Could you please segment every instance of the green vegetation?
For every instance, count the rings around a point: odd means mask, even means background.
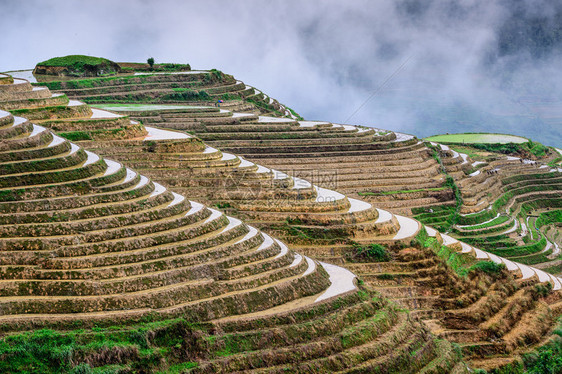
[[[468,268],[468,272],[479,271],[481,271],[488,274],[499,274],[506,268],[504,264],[498,264],[494,262],[490,261],[479,261],[473,265]]]
[[[197,365],[189,355],[184,354],[186,350],[197,348],[197,333],[202,330],[202,326],[191,324],[181,319],[147,323],[132,327],[114,326],[106,328],[93,328],[89,330],[78,329],[62,332],[44,329],[7,336],[0,340],[0,373],[93,373],[146,372],[154,372],[159,369],[164,369],[168,372],[179,372],[179,368],[191,368]]]
[[[557,157],[550,161],[548,164],[551,168],[558,167],[562,162],[562,156],[558,157]]]
[[[304,119],[304,118],[294,111],[292,108],[286,107],[292,115],[296,117],[298,119],[296,120],[303,121]]]
[[[346,252],[346,259],[351,262],[386,262],[391,260],[392,256],[390,252],[383,246],[375,243],[364,246],[357,243],[354,243],[352,252]]]
[[[526,193],[531,192],[554,190],[559,189],[558,185],[542,184],[544,185],[528,186],[511,190],[504,193],[492,204],[492,209],[483,211],[476,213],[463,216],[459,216],[458,223],[461,225],[477,225],[482,222],[489,220],[496,216],[499,211],[513,198]],[[551,208],[562,207],[562,200],[554,198],[545,198],[539,199],[529,202],[523,202],[520,215],[522,217],[526,217],[528,211],[533,209],[544,208]],[[557,175],[553,173],[541,174],[534,175],[516,176],[508,178],[503,181],[504,184],[512,184],[518,181],[523,181],[529,178],[536,179],[549,179]]]
[[[76,141],[93,140],[92,136],[90,132],[82,131],[76,131],[72,132],[67,132],[59,133],[60,136],[71,141]]]
[[[446,205],[441,206],[423,207],[413,208],[412,211],[414,215],[414,218],[427,225],[431,226],[440,231],[445,231],[449,230],[452,225],[452,220],[455,215],[456,206]]]
[[[197,367],[200,362],[263,349],[264,338],[268,333],[266,327],[278,327],[283,334],[284,339],[273,338],[269,346],[279,348],[285,345],[306,342],[313,338],[330,334],[335,316],[340,315],[345,328],[337,332],[344,347],[348,348],[371,341],[389,329],[394,323],[400,310],[393,305],[381,300],[380,295],[361,290],[356,293],[317,306],[296,311],[287,316],[257,319],[254,323],[255,330],[238,333],[235,324],[225,326],[225,330],[218,332],[209,324],[191,323],[182,318],[153,322],[149,321],[129,326],[115,325],[104,328],[81,329],[78,323],[75,329],[67,331],[41,330],[13,334],[0,339],[0,373],[57,373],[61,374],[92,373],[103,374],[134,373],[182,373],[186,370]]]
[[[221,81],[224,75],[222,71],[215,69],[211,69],[210,71],[212,75],[215,79],[217,81]]]
[[[538,158],[542,158],[542,157],[546,156],[546,154],[550,152],[550,149],[542,144],[541,143],[529,141],[528,143],[524,143],[524,146],[526,146],[529,148],[529,152]]]
[[[239,100],[243,100],[242,99],[237,93],[232,93],[228,92],[221,95],[221,99],[225,101]]]
[[[517,362],[502,369],[501,373],[520,374],[557,374],[562,373],[562,319],[559,319],[557,328],[553,331],[552,338],[547,344],[543,345],[531,352],[522,355],[522,363]]]
[[[17,334],[0,340],[0,371],[14,372],[20,371],[85,373],[155,371],[174,373],[186,371],[198,365],[197,361],[254,353],[264,341],[267,347],[289,343],[295,345],[314,338],[312,345],[322,340],[307,331],[307,327],[314,332],[322,331],[320,323],[307,321],[308,326],[288,326],[272,325],[281,338],[278,343],[270,331],[263,332],[251,328],[250,324],[267,324],[285,317],[276,315],[268,319],[251,318],[231,321],[232,325],[239,324],[248,329],[235,330],[228,322],[219,326],[217,336],[210,326],[191,325],[184,320],[122,327],[98,328],[65,332],[43,330],[25,334]],[[419,189],[412,183],[411,189],[379,192],[358,192],[363,196],[371,196],[448,190],[435,196],[446,196],[448,204],[452,204],[451,191],[456,204],[412,209],[415,215],[425,223],[435,224],[439,230],[448,230],[461,220],[472,221],[472,230],[491,228],[508,222],[511,218],[504,216],[493,218],[500,207],[505,206],[513,197],[526,191],[535,191],[535,187],[526,187],[506,192],[496,201],[492,210],[463,218],[458,214],[463,201],[456,182],[446,171],[437,151],[432,148],[433,156],[440,164],[444,184],[440,187]],[[409,244],[412,248],[400,252],[399,257],[415,259],[415,277],[427,276],[426,266],[436,267],[439,272],[431,270],[427,277],[440,276],[443,261],[457,275],[470,278],[494,278],[506,275],[505,266],[491,261],[479,261],[469,254],[463,254],[441,244],[423,229]],[[349,262],[392,262],[394,255],[381,244],[362,245],[349,242],[350,230],[339,225],[334,228],[327,225],[312,225],[309,216],[302,214],[299,219],[288,219],[283,227],[269,227],[287,237],[292,236],[293,242],[353,244],[345,256]],[[179,82],[169,86],[157,82],[158,92],[136,96],[124,90],[121,99],[190,101],[216,99],[220,96],[230,98],[232,94],[214,86],[207,90],[193,90],[194,86],[185,87]],[[375,312],[358,310],[356,314],[370,317],[362,325],[347,328],[335,338],[336,345],[348,348],[364,343],[393,316],[385,310]],[[492,149],[496,152],[529,152],[537,156],[546,154],[545,146],[525,139],[524,143],[475,144],[485,150]],[[532,242],[513,250],[514,243],[501,236],[493,238],[482,238],[483,242],[506,245],[497,249],[511,255],[532,256],[544,241]],[[248,271],[232,258],[229,262],[235,269],[210,268],[203,271],[216,273],[219,280],[229,280]],[[146,110],[165,107],[140,104],[111,104],[104,107],[131,110]],[[94,133],[83,128],[82,131],[68,132],[60,135],[73,140],[91,140]],[[214,69],[197,78],[208,83],[224,79],[224,73]],[[560,221],[560,211],[540,217],[537,226]],[[258,107],[275,110],[256,94],[253,99]],[[96,80],[82,80],[76,85],[85,88],[97,87]],[[257,257],[252,266],[268,269],[270,264]],[[95,89],[97,98],[114,99],[102,89]],[[234,209],[229,202],[220,201],[214,205],[221,209]],[[412,345],[408,352],[414,358],[422,348]],[[435,261],[429,249],[420,251],[420,247],[430,248],[442,261]],[[145,144],[145,148],[155,151],[155,141]],[[396,272],[390,271],[379,276],[394,277]],[[325,327],[324,332],[332,337],[336,334]],[[284,139],[299,135],[274,135]],[[493,219],[486,223],[481,223],[489,214]],[[414,276],[412,271],[403,271],[409,278]],[[153,68],[155,59],[148,59],[148,64]],[[334,132],[337,138],[348,134]],[[343,323],[330,316],[337,325]],[[408,244],[400,244],[396,247],[406,248]],[[189,105],[170,108],[191,108]],[[373,267],[383,269],[384,265],[380,264]],[[288,256],[282,260],[291,263]],[[248,311],[256,305],[249,304]],[[538,256],[526,260],[535,261]],[[478,288],[482,289],[487,285],[481,284]],[[449,281],[442,276],[441,282]],[[116,355],[120,360],[111,360]],[[347,310],[345,318],[350,318]]]
[[[75,67],[77,68],[82,67],[85,65],[98,65],[106,63],[114,63],[109,60],[104,58],[82,55],[67,55],[69,56],[51,58],[51,59],[38,63],[37,65],[47,66],[68,67]]]
[[[512,245],[496,248],[490,248],[489,250],[497,255],[509,257],[515,261],[530,265],[550,261],[549,256],[553,253],[553,248],[546,250],[547,240],[544,234],[536,232],[536,228],[562,222],[562,210],[551,210],[553,211],[542,212],[537,219],[529,219],[529,233],[523,239],[526,244],[517,246]],[[549,271],[556,274],[560,272],[559,266],[555,266]],[[529,209],[522,209],[526,211]],[[549,269],[544,269],[548,271]]]
[[[460,209],[463,203],[461,193],[452,176],[446,175],[446,177],[445,186],[446,186],[452,189],[455,199],[455,204],[456,202],[455,208],[449,221],[451,223],[451,227],[456,224],[458,220]]]
[[[562,272],[562,264],[558,264],[560,265],[556,265],[544,268],[542,269],[546,272],[554,275],[558,275],[559,276]]]
[[[558,180],[550,180],[558,176],[554,172],[545,174],[534,174],[518,175],[507,178],[502,182],[509,188],[492,204],[492,209],[464,216],[459,216],[458,223],[462,225],[473,225],[467,229],[471,230],[478,228],[483,231],[477,234],[488,234],[506,229],[504,223],[509,222],[504,218],[498,218],[486,224],[481,224],[482,222],[493,219],[499,211],[504,211],[505,206],[514,199],[522,205],[517,216],[524,220],[532,209],[543,209],[562,208],[562,200],[554,195],[550,196],[530,196],[533,200],[527,201],[519,196],[532,192],[556,191],[560,189],[562,184],[552,183]],[[463,240],[470,244],[492,252],[498,255],[510,257],[515,256],[529,256],[543,249],[547,241],[535,232],[533,220],[529,220],[529,234],[523,238],[526,244],[515,249],[516,243],[506,235],[490,236],[483,238],[475,238],[465,237]],[[541,256],[516,260],[527,263],[532,260],[534,264],[547,257]],[[545,215],[544,221],[538,221],[537,228],[549,224]],[[550,213],[556,223],[556,213]],[[526,185],[528,180],[533,183],[537,185]],[[470,234],[465,231],[465,235]]]
[[[219,202],[214,205],[219,209],[222,209],[233,208],[231,204],[228,202]]]
[[[463,230],[477,230],[485,228],[494,227],[492,226],[500,225],[510,220],[510,216],[499,216],[491,221],[486,223],[474,225],[469,227],[463,227]]]
[[[163,63],[155,64],[153,60],[151,66],[150,59],[148,59],[147,64],[137,63],[120,63],[122,73],[147,72],[147,71],[154,72],[167,72],[190,71],[192,67],[188,64],[170,63]]]
[[[183,71],[187,71],[191,70],[191,68],[190,64],[168,63],[162,63],[154,65],[153,70],[159,72],[170,72]]]
[[[131,73],[139,71],[164,72],[189,71],[192,67],[188,64],[166,63],[155,64],[154,58],[147,59],[147,65],[140,63],[122,63],[123,68],[119,64],[104,58],[81,55],[69,55],[71,56],[57,57],[38,63],[34,74],[61,75],[78,77],[87,76],[101,76],[112,75],[116,73]],[[53,70],[48,68],[66,68],[66,71],[62,74],[60,70]],[[52,88],[53,82],[45,82]]]
[[[78,79],[59,81],[39,82],[35,85],[45,86],[52,90],[71,89],[78,89],[98,87],[104,87],[114,85],[118,85],[122,86],[129,85],[137,85],[156,82],[162,77],[151,72],[138,75],[129,75],[105,76],[93,78],[80,78]],[[173,64],[159,64],[155,66],[155,72],[162,70],[162,72],[182,70],[188,70],[189,65]],[[206,73],[196,73],[189,76],[191,76],[195,78],[210,74]],[[185,82],[184,85],[194,85],[202,83],[197,81],[195,82]],[[225,79],[230,78],[231,77],[225,75]]]
[[[542,212],[539,216],[536,222],[536,227],[540,227],[548,225],[555,223],[561,223],[562,221],[562,210],[551,210],[553,211]]]
[[[455,200],[455,206],[446,205],[427,208],[416,208],[412,209],[412,213],[416,216],[413,217],[424,223],[432,226],[438,230],[447,232],[451,230],[453,226],[458,222],[460,209],[463,203],[462,196],[460,191],[453,178],[447,172],[436,148],[427,141],[426,146],[431,150],[432,156],[440,165],[441,172],[445,177],[445,182],[441,188],[431,189],[432,188],[422,190],[436,191],[452,189]]]
[[[211,99],[211,97],[205,90],[195,91],[190,89],[184,88],[186,89],[175,89],[173,91],[180,90],[171,94],[167,94],[162,96],[162,100],[179,101],[207,101]]]
[[[504,264],[497,264],[491,261],[479,261],[469,255],[460,253],[441,244],[434,238],[428,237],[423,244],[424,247],[432,249],[437,255],[439,257],[444,260],[449,267],[459,276],[464,277],[474,272],[482,272],[488,274],[488,275],[499,276],[506,268]]]
[[[459,153],[467,154],[472,160],[477,161],[486,161],[485,157],[478,152],[480,151],[470,146],[458,145],[453,144],[449,147],[453,150]]]
[[[499,143],[495,143],[491,144],[487,143],[476,143],[471,145],[473,147],[477,149],[490,152],[494,152],[504,154],[517,154],[521,152],[523,142],[519,144],[517,143],[505,143],[507,144]]]
[[[544,157],[551,152],[550,148],[540,143],[529,140],[525,138],[512,135],[499,134],[469,133],[464,134],[452,134],[432,136],[426,139],[427,141],[438,142],[451,145],[459,144],[463,145],[462,149],[454,148],[458,151],[468,154],[471,158],[478,159],[482,159],[480,155],[475,154],[475,150],[512,155],[517,155],[526,158],[533,156],[540,159]],[[472,147],[473,151],[469,151]]]
[[[464,215],[459,216],[458,224],[463,225],[474,225],[491,219],[497,215],[496,211],[492,209],[488,210],[484,210],[480,212]]]
[[[503,179],[502,182],[505,185],[509,185],[518,182],[532,181],[532,183],[551,183],[551,179],[559,179],[560,175],[556,173],[547,172],[549,173],[529,174],[517,175]]]
[[[513,256],[525,256],[533,254],[543,249],[546,245],[546,240],[544,237],[539,240],[533,243],[528,245],[503,248],[488,248],[491,252],[497,255],[502,256],[508,257]]]
[[[67,88],[70,89],[76,89],[89,88],[107,85],[110,84],[122,84],[141,83],[145,83],[148,77],[153,75],[132,75],[130,76],[116,76],[110,77],[88,78],[65,81],[38,82],[36,85],[45,86],[52,90],[59,90]]]
[[[531,154],[537,158],[542,158],[547,155],[550,150],[549,148],[539,143],[528,140],[530,141],[523,143],[513,143],[501,144],[503,143],[487,144],[483,143],[483,144],[476,143],[470,145],[473,147],[480,150],[505,154],[510,154],[519,155],[523,157],[529,157]]]
[[[278,116],[282,117],[285,115],[276,109],[271,105],[267,103],[266,104],[263,100],[259,100],[254,98],[250,98],[246,100],[246,101],[251,103],[264,110],[269,111],[274,113]]]
[[[552,254],[552,248],[545,252],[539,253],[537,253],[533,255],[524,256],[520,257],[512,257],[511,259],[514,261],[529,265],[532,265],[544,262],[548,262],[550,260],[548,256]]]
[[[498,143],[502,144],[511,143],[523,143],[528,142],[528,139],[521,137],[512,135],[504,134],[482,133],[462,133],[458,134],[451,134],[431,136],[424,140],[435,142],[444,143],[468,143],[472,144],[481,143],[493,144]]]
[[[135,126],[105,129],[101,129],[86,131],[81,131],[61,132],[57,134],[62,137],[72,141],[91,140],[103,138],[113,138],[113,139],[121,137],[128,133],[130,131],[135,131],[135,127],[137,130],[141,128],[141,125],[137,125]]]
[[[35,74],[60,75],[74,76],[78,77],[85,76],[92,76],[111,75],[121,71],[119,65],[114,62],[104,58],[81,55],[68,55],[70,56],[57,57],[41,62],[37,65],[34,71]],[[56,69],[52,70],[51,68],[65,68],[63,69]]]
[[[472,256],[460,253],[443,245],[438,242],[436,238],[432,237],[428,237],[423,243],[423,247],[429,248],[451,268],[457,275],[461,276],[465,276],[469,273],[468,268],[474,264],[477,260]]]

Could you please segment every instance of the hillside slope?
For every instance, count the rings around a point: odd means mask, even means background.
[[[183,133],[145,127],[122,116],[90,109],[78,102],[70,102],[59,95],[42,92],[41,101],[61,100],[48,107],[30,97],[35,90],[28,83],[0,76],[1,107],[19,111],[25,110],[42,120],[42,125],[0,110],[0,232],[3,238],[0,244],[0,319],[3,332],[11,334],[0,341],[1,369],[7,372],[25,371],[64,372],[94,368],[116,372],[155,372],[160,370],[201,372],[232,371],[311,371],[368,371],[381,369],[404,372],[466,372],[466,367],[448,342],[436,340],[420,322],[375,292],[356,285],[354,274],[340,267],[322,263],[290,250],[284,243],[250,225],[180,195],[117,161],[105,159],[50,131],[46,125],[68,132],[79,131],[101,139],[128,139],[130,148],[146,145],[155,153],[174,153],[200,149],[201,142]]]
[[[288,241],[295,248],[311,256],[346,265],[356,270],[364,281],[415,312],[436,333],[443,337],[461,343],[473,366],[489,368],[512,362],[528,349],[527,344],[543,342],[560,312],[559,293],[560,280],[541,271],[484,252],[427,228],[432,240],[426,239],[421,224],[402,216],[396,216],[369,203],[315,185],[317,181],[286,174],[208,145],[179,131],[175,133],[174,147],[160,146],[154,142],[160,130],[154,132],[142,141],[133,133],[112,132],[113,126],[105,126],[108,130],[94,132],[80,120],[58,121],[46,120],[41,124],[55,128],[61,135],[77,140],[86,147],[119,159],[184,193],[194,193],[261,228]],[[231,129],[268,135],[289,128],[298,131],[339,128],[333,124],[261,117],[251,113],[239,114],[212,107],[169,109],[159,103],[159,107],[129,108],[122,113],[152,124],[163,124],[182,130],[187,118],[196,118],[196,126],[200,117],[220,119],[216,128],[206,125],[207,134],[232,135]],[[381,243],[392,247],[393,262],[354,258],[353,253],[374,243]],[[492,273],[479,271],[478,259],[501,263],[512,273],[493,267]],[[493,323],[521,303],[526,306],[499,328]],[[338,134],[349,134],[353,137],[372,131],[343,125]],[[126,117],[110,115],[105,112],[106,124],[126,121]],[[270,149],[283,149],[283,138],[270,145]],[[318,144],[317,149],[329,147],[329,136]],[[162,122],[153,121],[159,117],[169,119]],[[381,172],[373,171],[374,178]],[[179,121],[170,120],[179,115]],[[456,268],[459,261],[464,266]]]

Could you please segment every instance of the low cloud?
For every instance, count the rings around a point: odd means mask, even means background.
[[[486,131],[508,132],[530,137],[548,144],[562,146],[562,75],[560,70],[562,9],[561,3],[543,0],[450,1],[378,0],[304,2],[292,0],[260,1],[99,1],[93,2],[0,0],[3,18],[0,28],[3,38],[0,71],[33,67],[38,62],[54,56],[70,54],[86,54],[105,57],[118,61],[144,61],[152,55],[157,61],[189,63],[196,69],[219,68],[260,89],[296,110],[306,118],[364,124],[414,133],[421,136],[445,132]],[[392,80],[380,85],[407,61]]]

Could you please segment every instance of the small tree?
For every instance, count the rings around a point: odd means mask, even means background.
[[[149,64],[151,70],[152,70],[154,65],[155,61],[153,57],[151,57],[147,59],[147,63]]]

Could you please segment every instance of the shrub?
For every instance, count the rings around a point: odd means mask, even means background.
[[[157,71],[187,71],[191,70],[191,68],[190,64],[167,63],[166,63],[162,63],[157,65]]]
[[[92,136],[89,132],[79,131],[76,131],[72,132],[67,132],[59,133],[60,136],[71,141],[73,141],[92,140]]]
[[[562,340],[558,336],[550,343],[540,348],[535,352],[524,355],[523,360],[528,373],[534,374],[553,373],[562,373]],[[559,335],[559,329],[554,333]]]
[[[345,254],[349,261],[356,262],[385,262],[390,261],[392,257],[385,247],[379,244],[374,243],[367,246],[362,246],[356,243],[355,243],[352,251]]]
[[[79,365],[78,365],[71,370],[70,373],[73,374],[89,374],[93,373],[93,371],[89,364],[83,363]]]
[[[498,264],[494,262],[490,261],[480,261],[472,265],[468,270],[470,271],[468,272],[479,271],[492,275],[495,274],[499,274],[505,269],[505,265],[503,264]]]
[[[536,284],[534,287],[534,292],[537,297],[545,297],[549,295],[552,289],[552,284],[550,283],[547,283],[543,284]]]
[[[219,70],[215,69],[211,69],[211,74],[213,75],[215,80],[218,81],[222,80],[223,76],[223,72]]]

